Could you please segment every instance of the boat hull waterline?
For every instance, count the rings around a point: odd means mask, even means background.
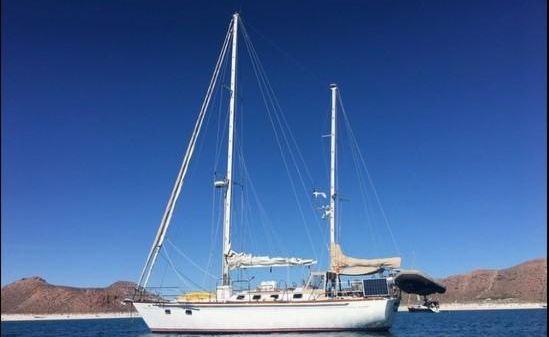
[[[189,332],[200,333],[227,333],[293,332],[346,331],[371,331],[388,330],[391,326],[398,300],[393,298],[371,299],[311,302],[303,303],[249,303],[168,303],[134,302],[133,304],[152,332],[163,333]]]

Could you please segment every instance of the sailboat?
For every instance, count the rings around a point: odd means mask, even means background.
[[[439,313],[440,309],[439,304],[439,302],[435,300],[430,300],[425,296],[424,295],[423,302],[418,304],[408,306],[408,311],[411,312],[426,312]]]
[[[401,257],[370,259],[353,258],[345,255],[336,239],[337,192],[336,187],[336,134],[338,85],[330,84],[331,100],[330,170],[329,204],[324,209],[330,224],[329,235],[329,249],[330,263],[329,270],[312,272],[303,287],[281,287],[274,281],[262,281],[256,289],[237,290],[233,285],[231,271],[239,269],[284,266],[309,266],[315,264],[315,260],[306,258],[257,256],[248,253],[234,251],[231,246],[231,220],[233,185],[234,133],[236,122],[235,115],[237,95],[237,48],[240,17],[236,12],[232,18],[210,83],[161,222],[138,283],[136,295],[132,303],[152,332],[188,333],[281,332],[349,331],[358,330],[386,330],[390,328],[400,301],[400,291],[395,282],[395,277],[401,262]],[[146,289],[152,269],[164,242],[176,202],[183,186],[185,178],[214,88],[218,80],[221,64],[230,46],[231,53],[230,87],[227,144],[227,165],[225,177],[213,184],[224,191],[223,216],[222,280],[213,294],[190,294],[174,300],[147,297]],[[363,277],[347,284],[340,280],[346,276]]]
[[[445,293],[446,287],[420,271],[416,270],[400,270],[395,281],[396,285],[403,291],[409,294],[416,294],[419,301],[420,295],[423,299],[423,302],[413,305],[408,305],[408,312],[427,312],[438,313],[440,310],[438,300],[431,300],[426,296],[437,293],[441,294]]]

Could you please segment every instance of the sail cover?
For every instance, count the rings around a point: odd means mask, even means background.
[[[318,262],[312,259],[306,259],[291,257],[280,257],[258,256],[254,256],[250,254],[240,253],[231,250],[226,257],[227,262],[229,269],[246,268],[251,268],[285,266],[303,266],[315,264]]]
[[[362,259],[349,257],[343,254],[341,247],[337,244],[331,244],[330,255],[331,253],[331,270],[337,273],[347,275],[363,275],[376,273],[386,268],[396,268],[400,267],[401,259],[400,257],[383,258],[373,259]]]

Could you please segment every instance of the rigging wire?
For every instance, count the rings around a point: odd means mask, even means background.
[[[207,271],[201,267],[185,254],[176,246],[168,239],[166,239],[166,242],[170,244],[177,253],[178,253],[188,261],[186,262],[188,262],[199,270],[203,272],[205,275],[209,276],[214,279],[217,279],[217,277],[211,274]]]
[[[216,212],[212,214],[212,219],[214,218],[214,214],[217,214],[217,219],[215,222],[215,231],[216,232],[212,231],[212,236],[210,242],[210,246],[208,260],[206,268],[209,272],[212,265],[214,253],[216,252],[214,243],[216,237],[217,239],[220,230],[221,224],[221,212]],[[215,195],[220,195],[223,193],[216,193],[214,188],[214,199],[212,205],[212,209],[214,209],[217,200],[219,210],[223,205],[223,198],[220,197],[215,199]],[[206,277],[204,274],[203,283]]]
[[[177,269],[173,262],[169,256],[167,251],[165,247],[163,246],[162,252],[164,253],[164,256],[172,268],[173,270],[180,279],[181,281],[185,283],[189,283],[200,290],[207,291],[207,290],[202,287],[188,277],[187,277]]]
[[[380,210],[394,247],[398,254],[401,255],[400,251],[397,244],[390,224],[380,200],[376,189],[368,169],[363,155],[361,151],[358,151],[358,158],[363,167],[365,171],[369,182],[373,190],[375,199]],[[350,138],[354,145],[358,148],[358,142],[354,133],[352,129],[343,103],[340,91],[338,89],[338,100],[340,104],[348,129]]]
[[[218,93],[218,112],[217,110],[218,119],[215,147],[214,164],[214,173],[217,169],[217,168],[221,154],[223,139],[224,141],[227,130],[228,118],[228,105],[226,108],[225,117],[223,123],[221,118],[222,114],[223,103],[225,99],[224,95],[224,91],[227,90],[225,84],[226,82],[228,57],[226,56],[223,61],[221,68],[220,73],[221,78]]]
[[[247,164],[245,160],[240,151],[240,160],[242,164],[243,173],[243,177],[248,183],[249,187],[262,219],[259,221],[265,234],[271,234],[266,236],[267,242],[272,252],[275,245],[272,240],[277,241],[276,246],[284,247],[284,246],[279,239],[279,236],[276,232],[273,226],[266,226],[266,224],[271,222],[265,208],[262,203],[254,183],[250,176]]]
[[[216,153],[220,154],[220,140],[219,136],[221,127],[220,118],[223,99],[223,93],[222,84],[226,77],[226,68],[228,58],[225,53],[225,57],[221,60],[221,64],[219,68],[218,74],[221,78],[220,84],[214,87],[211,95],[212,99],[211,106],[215,106],[216,104],[219,106],[218,113],[216,148]],[[212,212],[211,229],[210,233],[213,235],[214,231],[214,227],[215,215],[214,211],[215,207],[215,187],[212,186]],[[200,162],[201,154],[206,142],[204,141],[199,142],[197,152],[194,161],[198,163]],[[203,128],[204,129],[203,133],[206,134],[208,133],[210,121],[212,118],[211,114],[206,114],[205,122]],[[214,249],[214,237],[210,238],[210,254],[207,267],[209,268],[212,252]],[[202,282],[204,285],[206,276],[211,276],[212,274],[202,268],[198,268],[205,274]],[[176,237],[181,237],[181,231],[177,231],[178,227],[175,227],[177,233],[172,234],[178,234]],[[191,177],[194,171],[191,167],[189,174]],[[178,248],[170,241],[170,244],[176,249]],[[226,127],[224,127],[222,132],[226,133]],[[170,233],[169,237],[173,237],[175,236]],[[189,258],[181,253],[183,257]],[[218,228],[216,228],[216,233],[217,235]],[[190,259],[189,261],[196,266]],[[219,155],[217,155],[217,160],[219,159]],[[166,240],[168,240],[168,236],[167,234]]]
[[[158,230],[148,255],[137,285],[138,288],[144,288],[147,284],[151,273],[156,261],[159,252],[162,248],[166,233],[169,227],[175,206],[182,188],[187,171],[204,119],[204,117],[211,101],[211,96],[217,82],[221,61],[224,57],[228,44],[230,33],[232,29],[229,27],[221,51],[215,66],[214,71],[207,90],[205,98],[201,105],[200,112],[195,124],[191,138],[188,145],[174,185],[167,204]]]
[[[297,192],[295,185],[284,150],[281,140],[283,140],[298,176],[299,180],[306,191],[308,191],[304,184],[302,174],[296,159],[293,153],[289,137],[284,129],[285,124],[277,112],[277,108],[282,112],[279,105],[271,85],[267,77],[264,69],[242,22],[241,21],[242,30],[247,49],[252,65],[267,112],[271,124],[274,132],[277,143],[290,183],[291,188],[294,196],[299,213],[303,222],[309,243],[314,255],[319,256],[316,252],[303,210]],[[277,132],[277,125],[279,129]],[[311,207],[314,209],[311,203]]]
[[[263,66],[242,22],[241,24],[244,39],[254,72],[262,97],[289,180],[294,197],[313,253],[317,256],[304,212],[297,191],[296,185],[301,186],[306,195],[310,192],[305,183],[306,178],[314,187],[314,180],[291,130]],[[367,180],[370,184],[395,248],[400,253],[390,225],[376,190],[362,154],[358,149],[358,143],[352,129],[342,101],[340,92],[338,90],[338,100],[343,112],[345,124],[348,130],[348,138],[364,204],[367,205],[369,199],[366,190],[366,181],[359,173],[359,167],[364,169],[367,175]],[[215,217],[214,213],[219,193],[214,189],[212,195],[212,206],[211,233],[215,226],[215,234],[211,239],[210,252],[206,269],[202,268],[180,250],[168,239],[165,240],[182,256],[191,264],[204,273],[204,277],[218,278],[209,272],[213,253],[213,243],[218,234],[221,216]],[[236,141],[242,174],[242,178],[249,182],[251,194],[255,199],[261,217],[268,220],[267,213],[260,200],[248,171],[246,162],[243,155],[243,137]],[[223,138],[227,131],[226,127],[220,125],[223,96],[223,88],[214,86],[213,96],[218,98],[219,106],[216,145],[214,167],[214,173],[219,163]],[[250,195],[248,191],[243,189],[241,196],[241,226],[249,231],[249,209]],[[176,269],[164,246],[160,246],[166,259],[179,278],[201,289],[201,287]],[[267,235],[268,243],[272,246],[272,240],[279,241],[273,226],[265,226],[270,221],[260,221],[264,231],[275,235]],[[223,57],[217,70],[217,77],[221,72],[224,82],[226,73],[227,58]],[[328,231],[326,226],[322,226],[315,215],[316,223],[324,234]],[[205,128],[207,129],[212,116],[206,116]],[[199,157],[204,144],[199,144],[197,157]],[[316,216],[316,210],[312,202],[309,203]],[[340,236],[340,226],[338,226],[336,235]],[[229,114],[225,114],[225,126]],[[292,175],[290,168],[294,169],[296,173]],[[368,211],[366,216],[371,217]],[[240,123],[240,131],[243,123]],[[340,211],[337,215],[339,220]]]
[[[261,38],[270,44],[276,50],[281,54],[291,61],[299,68],[305,73],[307,74],[317,82],[325,83],[329,83],[330,81],[329,79],[323,78],[319,74],[312,71],[305,65],[299,61],[288,52],[272,40],[268,38],[263,34],[260,31],[247,21],[246,24],[252,30]]]
[[[253,56],[251,61],[255,61],[260,74],[271,104],[273,108],[273,113],[279,126],[292,161],[301,181],[303,180],[298,162],[293,155],[293,150],[297,153],[299,161],[302,163],[305,173],[309,179],[310,185],[314,185],[314,181],[293,134],[274,91],[272,87],[253,44],[250,39],[245,28],[241,22],[243,33],[248,43],[249,48]],[[289,138],[292,142],[288,141]]]
[[[295,58],[289,53],[273,41],[268,38],[257,29],[253,25],[246,21],[246,25],[250,28],[261,38],[265,41],[269,43],[272,47],[282,55],[293,63],[306,75],[316,83],[320,82],[328,84],[329,80],[319,74],[314,72],[309,68]],[[317,210],[314,204],[310,204],[315,215],[315,220],[317,220],[317,225],[321,228],[320,231],[323,235],[322,237],[326,237],[328,231],[328,227],[320,224],[317,214]],[[324,253],[328,252],[324,249],[322,254],[321,259],[322,260]],[[322,162],[326,164],[326,159]],[[307,164],[303,166],[307,169]],[[325,167],[325,171],[328,171],[327,167]],[[242,18],[240,23],[243,23]],[[321,145],[324,142],[320,142]],[[314,183],[312,186],[315,187]],[[323,153],[324,156],[324,148]]]
[[[372,218],[371,213],[369,193],[367,193],[367,183],[364,179],[363,173],[361,175],[360,169],[361,165],[359,164],[358,153],[360,153],[360,149],[358,148],[358,144],[353,143],[350,134],[349,130],[352,130],[350,122],[344,113],[343,119],[347,136],[348,145],[351,151],[351,156],[353,161],[353,165],[357,180],[358,184],[359,190],[364,207],[364,213],[366,217],[366,222],[369,233],[369,237],[372,241],[374,247],[373,251],[378,252],[378,243],[379,239],[376,231],[374,231]]]
[[[373,241],[374,251],[378,252],[378,241],[379,241],[377,233],[373,227],[373,221],[371,213],[370,200],[369,195],[367,192],[366,183],[362,174],[360,174],[360,169],[358,160],[358,156],[355,146],[354,148],[349,138],[349,145],[351,149],[351,152],[355,171],[362,200],[364,204],[364,208],[366,217],[366,221],[370,236],[369,236]],[[349,122],[345,119],[346,123]]]
[[[202,142],[197,142],[198,144],[196,152],[193,159],[195,163],[194,166],[189,164],[189,170],[188,175],[192,177],[196,169],[196,167],[200,166],[201,155],[205,145],[206,141],[200,141]],[[211,104],[212,108],[217,103],[221,108],[221,97],[217,94],[224,92],[220,89],[221,85],[218,85],[213,88],[213,91],[211,95],[212,99]],[[209,129],[209,123],[212,118],[211,114],[206,114],[203,126],[202,125],[203,134],[207,134]],[[226,63],[227,57],[224,57],[222,61],[219,73],[220,75],[224,70]],[[177,227],[172,227],[172,232],[174,228],[176,233],[176,237],[181,237],[181,230]],[[166,235],[166,240],[171,236],[173,237],[171,232]],[[219,129],[219,121],[218,123],[218,131]],[[214,189],[215,193],[215,187],[211,187]],[[213,240],[210,241],[213,243]]]
[[[228,56],[226,56],[222,62],[220,73],[221,78],[219,87],[218,88],[218,96],[217,127],[214,156],[213,171],[213,180],[215,181],[217,177],[216,173],[220,158],[223,140],[227,132],[228,110],[228,106],[225,115],[224,122],[221,124],[222,116],[222,110],[224,99],[223,93],[225,88],[224,83],[226,84]],[[210,240],[209,253],[206,268],[209,271],[212,265],[213,256],[216,251],[215,247],[216,239],[218,236],[221,220],[221,213],[216,211],[216,205],[219,203],[218,209],[221,209],[223,200],[221,195],[216,188],[212,186],[211,223],[210,224]],[[206,274],[204,274],[203,283],[205,282]]]

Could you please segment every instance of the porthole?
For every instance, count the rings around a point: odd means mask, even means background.
[[[165,314],[169,314],[167,315],[171,314],[171,310],[169,309],[165,309]]]
[[[185,309],[185,314],[188,315],[192,315],[192,310],[187,309],[186,311]]]

